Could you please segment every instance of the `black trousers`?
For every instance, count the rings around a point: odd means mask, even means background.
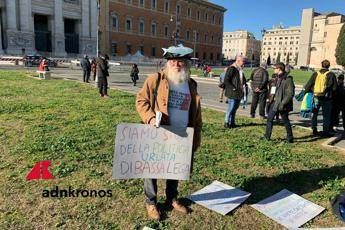
[[[98,79],[99,83],[98,81],[99,92],[101,96],[107,95],[108,84],[106,76],[105,78],[102,78]]]
[[[266,139],[270,139],[271,137],[273,126],[273,121],[277,113],[279,113],[281,116],[283,122],[286,129],[287,137],[286,137],[288,141],[289,141],[293,140],[293,136],[291,124],[288,117],[289,115],[288,111],[275,111],[273,110],[273,106],[271,106],[268,116],[267,120],[266,131],[265,135]]]
[[[258,93],[254,92],[252,98],[251,109],[250,114],[253,116],[255,116],[255,112],[258,104],[259,104],[259,115],[263,117],[265,116],[266,97],[266,92],[260,92]]]
[[[334,125],[335,126],[339,124],[339,115],[341,111],[342,115],[342,122],[344,130],[345,132],[345,106],[341,106],[341,105],[334,104],[333,106],[332,113],[332,117],[331,121],[332,120],[331,124],[332,128],[331,126],[332,129]]]
[[[90,77],[90,71],[84,70],[83,70],[83,82],[88,82]]]

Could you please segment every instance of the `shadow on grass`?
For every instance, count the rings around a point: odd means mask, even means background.
[[[252,193],[247,202],[251,204],[255,203],[276,193],[283,189],[287,189],[299,195],[301,195],[312,192],[318,189],[322,188],[322,184],[319,182],[337,179],[341,179],[345,177],[345,165],[341,165],[332,167],[316,169],[296,171],[272,177],[256,177],[252,178],[245,182],[241,189],[248,192]]]

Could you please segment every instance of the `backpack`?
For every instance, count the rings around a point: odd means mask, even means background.
[[[317,74],[314,86],[314,96],[325,96],[326,85],[327,75],[329,72],[330,71],[326,71],[326,72],[322,74],[321,72],[317,72]]]

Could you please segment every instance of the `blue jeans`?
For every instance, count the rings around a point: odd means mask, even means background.
[[[236,112],[240,104],[241,100],[239,99],[234,99],[228,98],[228,107],[225,116],[225,123],[232,125],[235,125],[235,118]]]

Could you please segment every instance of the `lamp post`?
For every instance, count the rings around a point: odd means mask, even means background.
[[[100,0],[97,0],[97,30],[96,45],[96,57],[98,57],[99,53],[99,23],[100,19],[99,21],[100,13]]]
[[[174,16],[176,17],[175,24],[175,29],[172,34],[171,39],[172,44],[175,46],[177,46],[180,42],[179,37],[180,39],[179,32],[179,27],[181,23],[179,19],[179,16],[178,15]],[[174,20],[173,15],[171,15],[170,20],[170,22],[173,22]]]

